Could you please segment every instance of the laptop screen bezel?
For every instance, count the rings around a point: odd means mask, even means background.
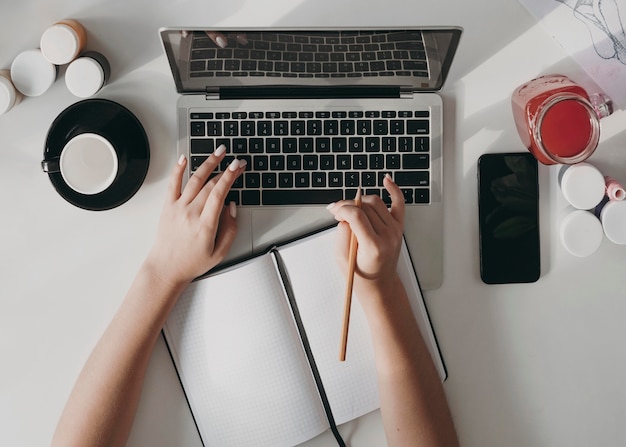
[[[370,96],[389,96],[388,92],[394,92],[392,96],[397,96],[399,91],[424,92],[435,92],[441,90],[446,80],[462,34],[462,27],[395,27],[373,28],[250,28],[191,28],[163,28],[159,30],[160,38],[170,66],[177,92],[181,94],[217,93],[223,90],[235,95],[238,90],[258,96],[271,87],[273,92],[293,90],[295,86],[302,92],[307,91],[303,96],[310,96],[331,94],[336,95],[340,92],[347,96],[363,96],[365,91],[373,92]],[[330,78],[326,79],[298,78],[294,79],[278,78],[212,78],[212,82],[196,83],[186,82],[181,71],[189,61],[182,57],[183,52],[188,52],[190,48],[184,48],[185,38],[195,32],[218,32],[229,35],[264,32],[263,31],[292,33],[321,32],[397,32],[406,31],[423,33],[429,64],[436,65],[436,77],[429,79],[405,76],[348,78]],[[439,59],[433,59],[433,54],[440,45],[448,46]],[[443,38],[447,42],[440,42]]]

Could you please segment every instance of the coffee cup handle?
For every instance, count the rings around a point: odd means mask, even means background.
[[[48,160],[42,160],[41,165],[43,172],[48,173],[53,173],[60,172],[60,168],[59,157],[56,157],[56,158]]]

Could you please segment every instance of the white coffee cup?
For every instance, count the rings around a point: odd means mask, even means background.
[[[65,145],[59,157],[42,161],[42,169],[47,173],[60,172],[66,184],[76,192],[87,195],[93,195],[105,191],[115,180],[118,170],[118,157],[114,148],[108,140],[98,134],[90,133],[84,133],[74,137]]]

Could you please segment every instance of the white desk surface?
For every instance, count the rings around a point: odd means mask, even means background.
[[[556,228],[565,205],[556,185],[556,168],[540,168],[543,274],[536,284],[488,286],[480,281],[478,263],[476,160],[483,152],[524,151],[514,128],[509,99],[514,87],[540,74],[564,73],[588,87],[591,80],[516,0],[485,0],[474,2],[432,0],[340,1],[335,0],[211,1],[179,1],[29,0],[18,2],[4,1],[0,9],[0,68],[7,68],[18,52],[38,46],[41,33],[49,24],[67,17],[77,18],[88,28],[91,49],[103,51],[113,65],[112,82],[97,96],[121,102],[140,118],[149,136],[152,160],[145,184],[129,202],[109,212],[89,212],[73,207],[58,196],[40,166],[47,127],[64,108],[76,101],[60,79],[43,97],[28,98],[0,119],[0,446],[32,446],[48,444],[65,401],[86,358],[119,305],[154,236],[169,172],[175,161],[175,89],[156,33],[160,26],[325,26],[458,25],[466,29],[443,94],[445,115],[444,144],[445,249],[443,287],[425,294],[449,372],[445,388],[462,446],[613,446],[626,444],[626,358],[623,347],[626,336],[626,246],[615,246],[605,239],[599,251],[585,260],[569,256],[560,245]],[[129,446],[201,446],[163,341],[159,342],[151,362]],[[620,111],[603,121],[603,135],[599,150],[591,160],[606,173],[626,182],[626,120]],[[378,446],[386,444],[377,412],[341,428],[351,446]],[[328,433],[307,445],[333,445]]]

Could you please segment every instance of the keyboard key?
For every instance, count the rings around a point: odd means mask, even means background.
[[[277,174],[272,172],[262,173],[262,187],[265,188],[277,188]]]
[[[429,186],[429,171],[416,171],[408,172],[400,171],[394,173],[394,179],[395,183],[399,186]]]
[[[402,169],[429,169],[429,154],[420,154],[412,153],[410,154],[402,154]]]
[[[199,121],[193,122],[192,120],[191,125],[191,136],[205,136],[205,122],[203,121]]]
[[[293,186],[293,173],[289,172],[280,172],[279,175],[278,180],[278,184],[279,188],[292,188]]]
[[[430,202],[430,196],[429,189],[423,188],[417,188],[419,189],[415,189],[414,198],[414,203],[426,204]]]
[[[192,139],[191,142],[190,152],[193,154],[211,154],[214,150],[214,143],[213,139]]]
[[[299,152],[302,153],[310,153],[314,152],[314,142],[313,138],[307,138],[300,138],[299,141]]]
[[[358,187],[360,182],[360,177],[358,173],[356,172],[346,172],[344,177],[345,179],[345,186],[348,187]]]
[[[329,187],[342,187],[343,185],[343,174],[340,172],[329,172],[328,175],[328,179]]]
[[[340,189],[317,189],[283,190],[278,189],[276,190],[262,190],[262,201],[264,205],[278,205],[301,204],[327,204],[338,201],[343,199],[343,191]]]
[[[429,120],[407,120],[407,134],[411,135],[416,134],[429,134]]]
[[[314,188],[319,188],[326,187],[326,173],[322,172],[312,172],[311,177],[311,186]]]
[[[298,188],[306,188],[310,187],[310,176],[308,172],[297,172],[299,173],[295,173],[295,187]]]
[[[261,203],[260,190],[245,190],[241,191],[241,205],[260,205]]]
[[[355,133],[355,126],[356,124],[354,120],[341,120],[340,123],[340,134],[343,135],[354,135]]]

